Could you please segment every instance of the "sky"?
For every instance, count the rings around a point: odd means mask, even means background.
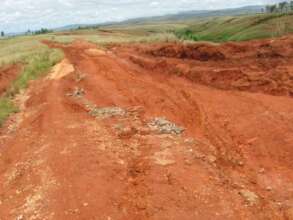
[[[239,7],[249,5],[257,5],[270,3],[276,0],[196,0],[0,0],[0,31],[2,30],[6,32],[6,33],[40,29],[41,27],[50,28],[60,27],[65,25],[76,24],[94,24],[112,21],[120,21],[131,18],[161,15],[172,13],[176,13],[181,11],[228,8]]]

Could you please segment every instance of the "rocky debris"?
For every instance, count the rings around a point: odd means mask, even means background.
[[[80,91],[77,91],[73,93],[72,96],[76,96],[76,97],[80,98],[83,104],[86,108],[91,116],[98,118],[107,118],[115,116],[124,116],[127,114],[127,110],[123,109],[119,107],[98,107],[94,104],[88,100],[84,97],[83,96],[84,92]]]
[[[84,80],[86,78],[86,74],[83,73],[79,71],[76,71],[76,82],[80,82]]]
[[[138,132],[136,128],[132,127],[128,127],[130,126],[126,127],[123,127],[116,130],[118,130],[117,134],[119,138],[125,139],[130,138]]]
[[[266,188],[267,191],[272,191],[274,189],[270,186],[269,186],[267,187]]]
[[[156,117],[158,118],[154,118],[148,125],[149,126],[151,130],[159,132],[161,134],[174,134],[179,135],[184,132],[185,129],[177,126],[177,125],[169,121],[164,118],[162,118]]]
[[[77,87],[76,86],[72,93],[68,93],[67,96],[70,96],[79,98],[84,96],[85,94],[85,93],[84,89]]]
[[[95,117],[102,118],[106,118],[116,116],[122,116],[126,115],[126,111],[123,109],[119,107],[106,107],[100,108],[96,107],[92,109],[91,108],[90,115],[91,115]]]
[[[261,168],[258,172],[260,174],[264,174],[265,172],[265,168]]]
[[[152,157],[155,163],[155,164],[159,165],[164,166],[172,165],[176,163],[174,159],[172,159],[172,155],[169,149],[165,149],[165,150],[160,152],[156,152],[153,157]]]
[[[206,156],[207,161],[212,164],[216,162],[217,160],[217,158],[216,157],[212,155],[207,155],[209,156]]]
[[[22,215],[20,215],[16,217],[16,220],[24,220],[24,216]]]
[[[255,193],[248,190],[243,189],[243,191],[242,189],[239,193],[245,200],[249,205],[255,205],[257,204],[259,200],[259,196],[255,194]]]

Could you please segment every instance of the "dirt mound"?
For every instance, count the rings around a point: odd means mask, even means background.
[[[155,70],[159,75],[163,73],[186,77],[193,82],[213,87],[219,89],[258,92],[275,95],[293,96],[293,56],[292,37],[271,40],[257,41],[235,43],[228,43],[216,46],[207,44],[183,44],[143,45],[139,45],[121,48],[121,46],[116,54],[126,57],[134,63],[149,70]]]
[[[185,44],[187,45],[181,44],[166,44],[168,45],[158,46],[151,50],[145,52],[154,56],[167,57],[174,58],[187,59],[191,59],[203,61],[216,60],[223,60],[225,59],[225,55],[221,52],[217,46],[215,46],[208,44]]]
[[[257,58],[281,58],[285,57],[270,44],[264,44],[260,46],[257,50]]]
[[[15,65],[13,65],[8,67],[2,68],[0,68],[0,95],[2,95],[6,90],[11,83],[12,81],[16,79],[21,70],[21,65],[19,64]]]

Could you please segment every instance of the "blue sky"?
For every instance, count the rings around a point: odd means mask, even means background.
[[[179,11],[194,10],[213,9],[239,7],[241,6],[250,5],[265,4],[273,2],[273,0],[233,0],[229,1],[225,0],[0,0],[0,30],[4,30],[6,32],[13,32],[24,31],[29,29],[34,30],[43,27],[51,28],[58,27],[70,24],[97,23],[112,21],[119,21],[131,18],[147,16],[161,15],[171,13],[175,13]]]

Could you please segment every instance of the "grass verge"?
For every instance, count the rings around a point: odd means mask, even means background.
[[[223,42],[230,41],[242,41],[267,38],[276,37],[282,36],[293,32],[293,14],[292,13],[288,14],[263,14],[244,16],[227,17],[211,18],[203,20],[196,21],[188,27],[182,29],[178,29],[173,32],[180,40],[203,41]]]
[[[58,50],[53,49],[45,48],[33,54],[28,57],[24,58],[23,62],[25,67],[22,72],[16,80],[12,82],[11,86],[7,90],[5,94],[0,97],[0,126],[2,126],[6,119],[12,114],[18,111],[18,107],[14,105],[12,99],[24,89],[26,89],[30,81],[36,79],[41,76],[47,73],[49,69],[62,59],[62,52]]]
[[[6,119],[7,118],[13,113],[14,113],[18,112],[18,110],[16,106],[14,105],[10,99],[5,97],[1,97],[0,100],[0,126],[2,126],[2,125]]]

